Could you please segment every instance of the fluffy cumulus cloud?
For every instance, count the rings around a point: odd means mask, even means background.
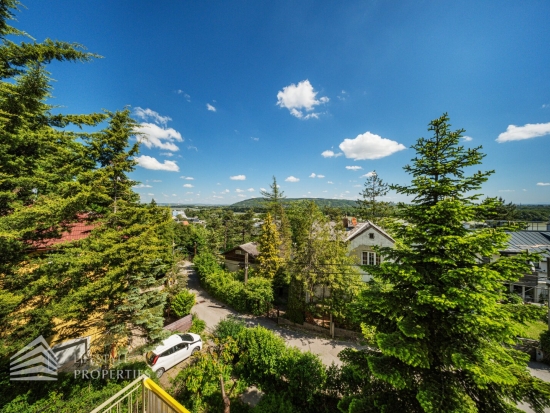
[[[346,166],[345,168],[349,170],[355,170],[353,171],[360,170],[363,168],[361,166]]]
[[[293,116],[304,120],[319,117],[319,113],[313,112],[316,106],[329,102],[329,97],[321,97],[317,99],[318,92],[315,91],[309,80],[300,81],[297,85],[292,84],[283,88],[277,95],[277,105],[283,108],[287,108]]]
[[[539,182],[538,181],[537,186],[550,186],[550,183],[543,182]]]
[[[206,106],[208,111],[216,112],[216,108],[212,105],[207,103]]]
[[[153,122],[166,126],[167,122],[173,120],[167,116],[162,116],[157,112],[148,108],[144,109],[140,107],[135,107],[132,113],[137,117],[143,120],[152,120]]]
[[[230,179],[233,180],[246,180],[246,176],[244,175],[236,175],[234,176],[230,176]]]
[[[155,147],[170,151],[178,151],[179,147],[174,142],[181,142],[184,140],[179,132],[172,128],[165,128],[153,123],[147,123],[143,122],[134,130],[137,134],[137,140],[149,148]]]
[[[360,177],[363,178],[369,178],[377,174],[375,173],[377,172],[372,171],[365,174]]]
[[[290,176],[285,179],[286,182],[298,182],[300,179],[293,176]]]
[[[317,174],[313,173],[310,176],[309,174],[309,178],[325,178],[325,176],[321,174]]]
[[[387,139],[367,131],[353,139],[345,139],[339,146],[347,158],[350,158],[356,160],[371,160],[383,158],[399,151],[406,149],[406,147],[398,142]]]
[[[321,155],[326,158],[337,157],[341,156],[342,155],[341,151],[340,153],[335,153],[334,151],[330,150],[326,150],[322,152]]]
[[[138,165],[146,169],[155,170],[161,170],[174,172],[178,172],[179,168],[176,162],[174,161],[165,160],[162,164],[156,158],[145,155],[142,155],[134,158]]]
[[[500,133],[496,141],[500,143],[511,141],[522,140],[529,139],[546,135],[550,134],[550,121],[549,123],[527,124],[523,126],[519,126],[511,125],[508,126],[506,132]]]
[[[469,136],[463,136],[461,137],[464,141],[468,142],[473,140],[473,138]]]
[[[181,179],[190,180],[194,180],[194,178],[189,176],[180,176]]]
[[[253,192],[256,190],[253,188],[248,188],[247,191],[249,192]]]
[[[188,188],[192,188],[195,187],[191,184],[184,184],[183,187]]]
[[[235,192],[240,193],[246,192],[244,190],[237,188],[235,191]]]

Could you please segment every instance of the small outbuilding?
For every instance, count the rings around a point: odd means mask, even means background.
[[[248,260],[249,266],[253,268],[257,267],[258,263],[257,259],[259,254],[256,242],[251,242],[234,247],[227,251],[222,254],[225,260],[225,265],[228,270],[234,272],[244,268],[246,254],[248,253]]]

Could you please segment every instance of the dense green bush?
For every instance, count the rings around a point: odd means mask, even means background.
[[[281,369],[283,361],[283,357],[286,347],[283,339],[260,325],[253,328],[246,328],[242,330],[237,338],[237,342],[239,350],[239,359],[235,367],[236,373],[248,383],[259,387],[265,391],[271,391],[279,389],[282,387]]]
[[[213,297],[227,304],[235,310],[241,312],[250,312],[256,315],[265,314],[273,301],[273,291],[271,281],[260,277],[250,278],[246,285],[239,279],[239,275],[222,269],[217,262],[215,256],[210,253],[202,253],[197,255],[194,261],[195,267],[202,285]]]
[[[230,316],[225,319],[221,320],[217,325],[214,331],[214,336],[220,340],[223,341],[230,337],[236,339],[241,331],[246,328],[245,324],[243,321]]]
[[[298,413],[299,411],[292,404],[288,399],[286,395],[278,393],[270,393],[263,396],[259,402],[251,411],[251,413]]]
[[[189,333],[202,334],[206,327],[206,322],[197,317],[198,316],[193,315],[191,328],[189,329]]]
[[[179,317],[183,317],[190,314],[192,308],[195,303],[195,294],[194,294],[187,290],[183,290],[176,294],[171,301],[171,310],[175,315]]]

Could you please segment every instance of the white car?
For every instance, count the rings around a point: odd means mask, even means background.
[[[196,352],[202,350],[202,341],[199,335],[191,333],[187,333],[183,334],[174,334],[163,341],[161,345],[146,354],[146,359],[147,363],[159,378],[163,375],[165,371],[184,360]]]

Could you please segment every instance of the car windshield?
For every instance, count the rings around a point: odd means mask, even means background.
[[[181,334],[180,336],[182,340],[182,341],[187,342],[191,342],[195,341],[194,337],[189,334]]]
[[[153,361],[156,356],[156,354],[152,352],[154,351],[150,351],[146,353],[146,360],[149,365],[151,365]]]

